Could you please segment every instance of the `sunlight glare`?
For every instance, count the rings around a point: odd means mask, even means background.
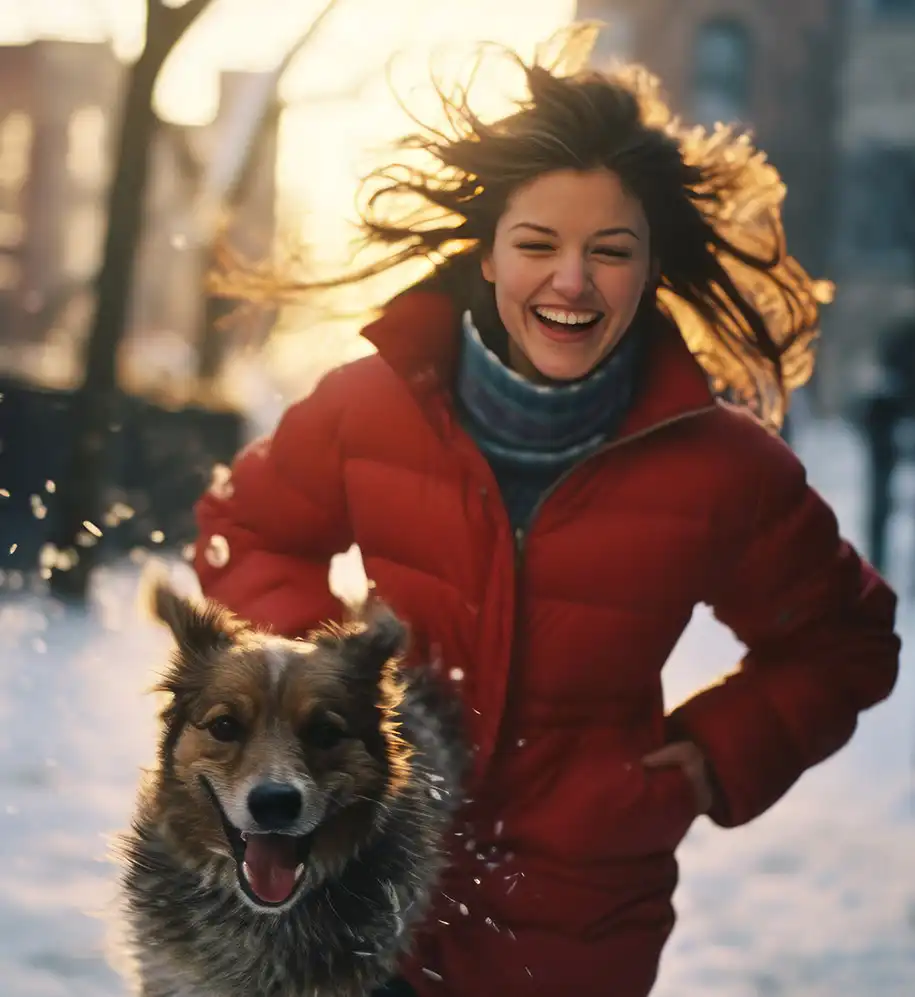
[[[575,17],[576,0],[465,0],[457,9],[452,0],[340,0],[310,45],[296,57],[280,84],[280,95],[287,106],[281,119],[277,177],[280,235],[307,243],[307,256],[322,272],[340,272],[350,262],[355,219],[355,197],[360,178],[385,161],[384,148],[413,126],[390,92],[384,69],[395,54],[392,76],[398,95],[424,120],[434,124],[437,109],[430,100],[430,58],[435,55],[437,68],[444,65],[446,80],[457,65],[466,65],[472,46],[481,41],[506,44],[528,59],[537,45]],[[266,71],[275,66],[323,7],[326,0],[214,0],[167,61],[157,87],[156,106],[161,117],[180,124],[205,124],[216,116],[220,70]],[[21,0],[0,0],[0,43],[24,43],[40,36],[111,41],[121,58],[134,58],[142,45],[145,11],[144,0],[30,0],[27,13]],[[404,269],[366,287],[336,295],[333,304],[356,314],[345,320],[325,320],[309,326],[312,341],[338,342],[337,333],[351,333],[361,325],[366,309],[415,276]],[[474,108],[483,118],[501,113],[518,91],[510,77],[497,73],[481,77],[474,89]],[[277,336],[273,348],[279,352],[270,366],[292,377],[286,351],[294,348],[287,336]],[[295,310],[280,324],[294,327],[301,310]]]

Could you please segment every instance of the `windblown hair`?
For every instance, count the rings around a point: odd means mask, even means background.
[[[831,284],[813,279],[787,251],[781,217],[785,188],[778,173],[745,134],[719,124],[713,131],[683,125],[666,106],[656,78],[638,65],[601,73],[585,69],[597,26],[580,23],[551,40],[549,65],[543,53],[528,66],[518,55],[499,49],[523,72],[528,94],[511,114],[488,124],[472,110],[471,88],[489,46],[481,50],[467,81],[448,92],[438,80],[434,85],[448,124],[438,131],[413,118],[419,129],[398,142],[399,160],[364,178],[362,217],[366,243],[388,247],[381,259],[336,280],[320,282],[285,281],[273,271],[238,271],[221,284],[240,297],[277,300],[313,288],[351,284],[409,261],[430,260],[439,276],[466,282],[478,278],[480,256],[492,245],[496,226],[513,192],[541,175],[560,170],[610,169],[641,203],[649,225],[652,253],[660,279],[648,307],[676,327],[709,376],[715,390],[751,407],[773,429],[782,423],[790,391],[806,382],[813,368],[819,305],[831,299]]]

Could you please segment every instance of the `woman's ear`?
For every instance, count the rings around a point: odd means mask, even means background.
[[[491,251],[487,251],[481,258],[481,272],[484,279],[491,284],[495,282],[495,276],[492,259],[492,255]]]

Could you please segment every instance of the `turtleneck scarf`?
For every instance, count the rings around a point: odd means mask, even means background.
[[[584,378],[573,382],[540,384],[528,380],[509,368],[486,346],[469,311],[463,315],[463,334],[457,378],[457,393],[462,422],[490,464],[499,485],[513,528],[525,530],[542,495],[566,472],[612,438],[618,430],[635,394],[642,350],[638,330],[630,330],[603,362]]]

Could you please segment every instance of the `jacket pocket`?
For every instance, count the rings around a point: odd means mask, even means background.
[[[681,767],[647,768],[640,762],[645,746],[618,748],[604,732],[577,731],[573,745],[559,739],[570,735],[565,731],[532,739],[509,755],[492,788],[493,799],[506,801],[492,806],[505,821],[505,831],[518,834],[517,851],[540,855],[545,861],[573,867],[671,853],[685,836],[698,813],[692,785]]]
[[[697,808],[694,789],[688,777],[680,766],[657,768],[647,768],[636,762],[628,771],[636,786],[635,792],[629,797],[629,805],[608,814],[606,851],[609,856],[640,856],[672,852],[683,840],[697,816]]]
[[[563,785],[541,799],[537,815],[530,828],[545,850],[575,865],[670,853],[679,845],[697,816],[693,788],[681,767],[646,769],[640,761],[618,762],[604,764],[603,771],[584,782],[580,773],[569,774]]]

